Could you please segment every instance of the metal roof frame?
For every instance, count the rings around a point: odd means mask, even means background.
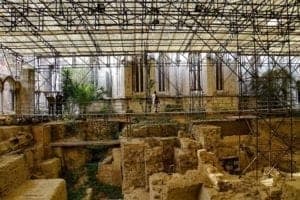
[[[186,52],[190,51],[205,52],[237,52],[241,54],[257,54],[300,55],[300,2],[296,0],[204,0],[197,1],[193,0],[174,1],[168,0],[156,0],[152,1],[142,0],[17,0],[5,0],[0,3],[0,43],[2,47],[12,50],[15,54],[27,56],[35,55],[40,56],[87,56],[110,55],[125,55],[140,54],[144,52]]]

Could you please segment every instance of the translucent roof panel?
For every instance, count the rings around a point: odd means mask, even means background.
[[[52,56],[57,55],[65,56],[76,55],[86,56],[93,55],[121,55],[138,54],[145,51],[152,52],[159,52],[166,51],[171,52],[194,51],[211,52],[215,51],[236,52],[243,54],[258,54],[299,55],[300,51],[300,0],[248,0],[220,0],[216,1],[210,0],[184,0],[180,1],[158,0],[153,1],[143,0],[63,0],[59,1],[47,0],[7,0],[0,3],[0,43],[2,48],[8,49],[20,55]]]

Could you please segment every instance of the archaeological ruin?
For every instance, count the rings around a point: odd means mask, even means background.
[[[258,0],[178,1],[156,0],[120,1],[104,0],[26,0],[18,1],[2,0],[0,6],[0,200],[230,200],[300,200],[300,0],[280,0],[266,1]]]

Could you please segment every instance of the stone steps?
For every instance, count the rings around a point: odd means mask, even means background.
[[[26,181],[16,189],[13,191],[8,195],[3,198],[3,200],[67,200],[66,184],[64,180],[62,179],[37,179],[33,180],[28,180]]]
[[[5,196],[6,195],[12,191],[27,180],[29,175],[25,162],[24,156],[22,155],[12,155],[8,156],[4,156],[0,157],[0,198],[1,200],[1,196]]]
[[[8,155],[0,157],[0,199],[9,200],[67,200],[66,184],[63,179],[44,179],[28,180],[29,176],[28,166],[27,165],[23,154],[18,155]],[[52,170],[48,170],[47,166],[54,166],[50,163],[59,160],[55,158],[51,160],[45,161],[41,168],[45,168],[46,172]]]

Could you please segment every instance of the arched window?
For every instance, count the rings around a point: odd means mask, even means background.
[[[170,61],[167,56],[166,54],[161,52],[160,54],[159,52],[158,64],[157,62],[158,68],[158,91],[163,92],[168,91],[169,89],[169,83],[168,85],[169,75],[168,70],[170,66]]]
[[[10,77],[5,78],[3,82],[3,94],[2,92],[3,100],[2,98],[3,112],[6,113],[10,113],[15,111],[15,82],[13,78],[9,76]]]
[[[216,58],[216,65],[215,63],[216,67],[216,89],[219,90],[223,90],[224,85],[223,70],[223,64],[221,59],[220,58]]]
[[[143,92],[144,90],[144,74],[143,59],[134,58],[132,65],[132,87],[134,92]]]
[[[190,90],[193,91],[202,91],[201,78],[202,69],[202,65],[203,59],[202,61],[201,53],[193,53],[189,54],[189,68],[191,81],[190,86]]]

